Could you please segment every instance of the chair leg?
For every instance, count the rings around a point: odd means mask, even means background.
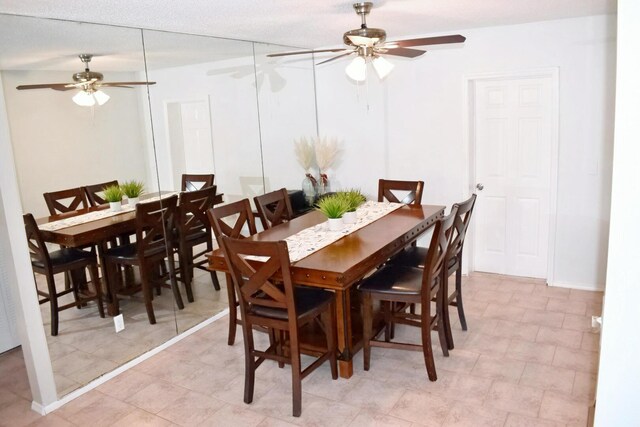
[[[388,301],[381,301],[381,308],[383,312],[384,320],[384,326],[385,330],[384,333],[384,337],[386,342],[390,342],[392,335],[392,324],[391,319],[392,315],[392,311],[395,307],[395,303]]]
[[[216,291],[220,291],[221,288],[220,285],[217,275],[215,271],[210,271],[210,274],[213,286]]]
[[[229,324],[228,341],[228,345],[230,346],[234,345],[236,332],[237,318],[237,313],[235,293],[233,281],[231,275],[227,273],[226,276],[226,286],[228,295],[229,311]]]
[[[47,275],[47,283],[49,292],[49,296],[51,315],[51,336],[57,336],[58,334],[59,314],[58,307],[57,292],[55,286],[55,282],[53,276]]]
[[[421,332],[423,355],[428,376],[430,381],[436,381],[437,377],[433,353],[431,338],[431,308],[429,303],[423,305],[421,308]]]
[[[252,324],[246,322],[243,326],[244,343],[245,351],[245,375],[244,398],[244,403],[250,404],[253,399],[255,379],[255,372],[256,368],[255,363],[255,359],[253,354],[254,348]]]
[[[301,379],[301,362],[298,338],[298,330],[289,331],[290,355],[292,374],[292,392],[293,414],[294,417],[299,417],[301,414],[301,400],[302,396]]]
[[[152,301],[153,297],[152,292],[153,294],[152,284],[149,275],[151,266],[147,262],[140,264],[140,273],[142,285],[142,288],[145,306],[150,324],[155,324],[156,322]]]
[[[363,342],[364,370],[368,371],[370,367],[370,360],[371,350],[370,341],[372,337],[373,321],[373,317],[372,313],[373,309],[372,305],[373,303],[371,295],[369,292],[365,292],[363,296],[363,300],[362,304],[363,308]]]
[[[460,253],[460,257],[458,261],[459,265],[455,273],[456,277],[456,290],[457,294],[456,299],[456,305],[462,329],[462,330],[467,331],[467,326],[466,319],[464,311],[461,290],[462,266],[462,257]]]
[[[327,312],[323,313],[327,344],[328,351],[331,351],[329,359],[332,377],[334,380],[338,379],[337,360],[336,351],[337,353],[336,344],[336,338],[337,334],[336,325],[336,317],[335,302],[332,301]]]
[[[171,251],[168,258],[169,274],[170,284],[173,295],[177,305],[180,310],[184,309],[184,305],[176,278],[176,275],[174,261],[174,257]],[[187,288],[187,295],[191,290],[190,284]],[[190,302],[194,301],[192,293]],[[162,260],[160,264],[164,264]]]
[[[103,306],[102,287],[100,282],[99,277],[98,269],[96,264],[90,264],[88,267],[91,280],[94,285],[95,290],[96,294],[96,300],[98,307],[99,313],[101,318],[105,317],[104,307]]]
[[[105,273],[107,289],[108,294],[111,298],[111,306],[113,310],[114,315],[119,315],[119,300],[117,296],[117,292],[120,285],[120,281],[119,266],[114,263],[116,262],[105,261]]]
[[[442,283],[439,283],[437,291],[436,298],[435,311],[436,309],[435,318],[441,349],[442,347],[443,356],[448,357],[449,355],[449,347],[447,338],[446,333],[446,327],[445,322],[443,319],[444,316],[443,309],[445,306],[443,299],[443,288]],[[440,282],[442,282],[442,275]]]
[[[180,265],[181,270],[182,268],[182,276],[184,283],[185,289],[187,294],[187,298],[188,302],[194,302],[194,298],[193,294],[192,285],[194,269],[193,264],[193,249],[191,248],[186,249],[184,254],[179,254]]]
[[[452,334],[449,312],[449,303],[448,278],[446,269],[443,269],[442,291],[441,306],[442,312],[441,318],[442,322],[448,349],[450,350],[454,349],[454,342]]]

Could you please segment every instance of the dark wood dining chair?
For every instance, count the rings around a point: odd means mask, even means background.
[[[188,301],[194,302],[192,286],[194,269],[198,268],[207,271],[208,259],[202,255],[213,250],[211,226],[206,212],[213,207],[216,194],[216,186],[211,186],[204,189],[180,193],[176,224],[176,228],[178,236],[178,250],[180,270],[179,278],[184,283]],[[215,271],[209,271],[215,290],[220,290],[219,282]],[[194,253],[195,246],[204,245],[204,248]]]
[[[452,291],[444,300],[447,305],[456,307],[457,309],[462,329],[467,331],[467,324],[464,309],[462,295],[462,256],[465,238],[470,222],[477,195],[473,194],[470,198],[462,202],[457,203],[453,205],[452,210],[456,209],[456,216],[454,224],[453,238],[446,257],[446,270],[445,274],[447,279],[455,272],[455,287]],[[393,264],[424,268],[426,256],[428,249],[423,247],[418,246],[406,248],[390,261]],[[453,349],[453,339],[449,334],[449,348]],[[448,309],[445,313],[445,320],[449,325]],[[450,325],[448,327],[450,331]]]
[[[389,202],[420,205],[421,204],[424,184],[424,181],[405,181],[380,179],[378,189],[378,202],[389,201]],[[399,194],[404,194],[404,196],[399,196]]]
[[[37,289],[40,304],[50,302],[51,320],[51,335],[58,336],[59,324],[59,312],[72,307],[82,308],[90,301],[95,300],[98,306],[100,317],[105,317],[102,299],[102,290],[98,274],[97,260],[95,254],[72,248],[62,248],[56,251],[49,252],[34,218],[32,214],[29,213],[23,216],[33,271],[46,277],[47,291]],[[59,273],[68,273],[71,278],[71,286],[62,291],[57,290],[54,276]],[[86,274],[84,269],[88,269],[94,290],[92,294],[87,294],[85,290],[79,287],[80,282],[79,277]],[[58,298],[73,292],[74,301],[60,306]]]
[[[51,215],[55,215],[72,211],[84,208],[88,208],[87,198],[84,189],[81,187],[52,192],[48,192],[43,194],[46,204]]]
[[[182,174],[181,187],[181,191],[193,191],[213,186],[215,174]]]
[[[106,187],[115,186],[120,186],[117,180],[112,181],[106,182],[98,184],[90,185],[84,187],[90,206],[97,206],[102,205],[108,203],[103,197],[103,192]]]
[[[163,287],[167,287],[167,280],[172,291],[178,308],[183,310],[184,306],[177,284],[174,263],[174,223],[176,218],[178,196],[175,195],[164,199],[146,203],[140,203],[136,205],[136,242],[115,247],[105,251],[106,275],[109,288],[112,296],[115,313],[119,312],[117,293],[132,294],[142,290],[145,306],[150,324],[155,324],[156,320],[153,308],[153,290],[159,291]],[[122,288],[122,278],[118,266],[133,266],[139,268],[141,285]],[[168,274],[160,267],[168,257]]]
[[[252,403],[254,393],[255,373],[264,360],[268,359],[291,365],[292,381],[293,417],[301,416],[302,380],[327,360],[330,364],[332,378],[337,380],[335,296],[332,292],[317,288],[294,286],[291,279],[290,262],[286,241],[270,242],[256,242],[244,239],[234,239],[224,236],[221,240],[224,253],[232,273],[234,285],[239,298],[245,353],[245,378],[244,403]],[[300,328],[314,322],[318,322],[324,332],[326,347],[316,352],[321,354],[309,365],[303,369],[301,365]],[[275,336],[266,350],[255,349],[253,334],[254,326],[268,328],[271,337]],[[267,258],[262,262],[254,264],[246,260],[244,256],[257,256]]]
[[[241,239],[257,233],[253,213],[248,199],[242,200],[208,210],[207,214],[213,231],[219,246],[221,247],[221,240],[224,235],[235,239]],[[231,275],[227,272],[226,279],[229,307],[229,322],[228,345],[233,345],[235,341],[236,329],[237,324],[242,324],[237,316],[237,311],[238,303],[234,289]]]
[[[293,212],[288,192],[285,187],[282,189],[254,197],[254,201],[263,229],[267,229],[287,221],[293,218]]]
[[[358,287],[363,296],[363,340],[364,370],[370,370],[371,346],[422,351],[429,379],[434,382],[437,377],[431,342],[431,330],[437,330],[442,351],[446,357],[449,353],[446,326],[443,318],[444,300],[447,291],[443,273],[446,269],[445,260],[451,239],[456,210],[452,208],[452,213],[436,222],[425,263],[425,269],[395,265],[386,265],[367,278]],[[390,328],[396,324],[403,324],[420,328],[422,345],[391,341]],[[385,324],[385,336],[384,341],[376,339],[378,334],[373,332],[373,301],[379,301]],[[421,304],[420,314],[416,314],[405,309],[409,304]],[[433,315],[431,305],[433,298],[437,299]],[[401,305],[405,305],[402,309],[397,309]]]

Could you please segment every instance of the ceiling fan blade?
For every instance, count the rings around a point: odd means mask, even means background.
[[[19,90],[38,89],[46,89],[46,88],[63,91],[74,89],[73,87],[67,87],[68,83],[54,83],[50,84],[44,84],[24,85],[20,85],[15,88]]]
[[[336,56],[321,62],[320,62],[315,65],[320,65],[325,63],[330,62],[343,57],[350,55],[356,51],[350,51],[337,56]]]
[[[268,57],[276,57],[293,55],[304,54],[309,54],[327,52],[341,52],[346,50],[343,48],[335,48],[333,49],[311,50],[304,51],[288,52],[269,54],[265,55]]]
[[[423,55],[426,51],[415,49],[411,49],[400,47],[397,48],[385,49],[384,55],[385,54],[399,56],[410,58],[414,58]]]
[[[99,84],[101,85],[99,86],[114,87],[125,87],[137,85],[153,85],[157,83],[155,82],[104,82]]]
[[[443,44],[458,43],[462,43],[467,39],[461,35],[450,35],[448,36],[443,36],[423,38],[392,41],[387,44],[391,47],[404,47],[421,46]]]

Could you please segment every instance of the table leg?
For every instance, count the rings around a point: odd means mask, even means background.
[[[339,359],[338,363],[340,376],[344,378],[350,378],[353,374],[353,360],[352,362],[353,352],[352,321],[351,316],[350,289],[344,290],[336,290],[337,339],[339,355]]]
[[[114,296],[110,293],[111,288],[108,283],[105,258],[105,252],[107,248],[107,242],[101,241],[97,246],[98,253],[98,257],[102,275],[102,281],[103,297],[106,303],[107,307],[107,312],[109,316],[115,316],[119,314],[119,307],[115,303]]]

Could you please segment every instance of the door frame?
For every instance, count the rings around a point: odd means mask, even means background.
[[[476,83],[480,81],[525,79],[526,78],[551,78],[551,144],[550,161],[551,165],[549,195],[549,225],[546,281],[548,285],[553,286],[554,280],[554,271],[557,213],[558,161],[559,149],[559,67],[549,67],[545,68],[536,68],[512,71],[494,72],[471,74],[463,76],[464,107],[463,122],[463,157],[466,168],[464,168],[463,195],[471,195],[475,190],[476,181],[475,160],[475,147],[476,149],[474,124],[475,108],[475,91]],[[469,272],[475,271],[474,258],[475,229],[472,224],[469,237],[470,241],[465,246],[468,256],[466,262]]]

